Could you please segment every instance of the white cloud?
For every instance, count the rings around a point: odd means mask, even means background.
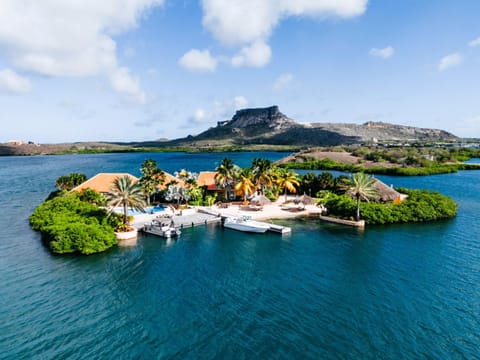
[[[328,17],[349,18],[360,15],[365,12],[368,0],[241,0],[202,0],[203,16],[203,26],[219,41],[226,46],[240,47],[241,51],[232,60],[232,66],[254,66],[258,67],[266,65],[269,61],[271,56],[271,51],[267,41],[276,26],[284,19],[291,17],[305,16],[323,19]]]
[[[237,109],[238,110],[244,108],[248,105],[248,101],[245,97],[241,96],[237,96],[232,99],[228,99],[224,101],[215,101],[210,107],[212,108],[210,110],[206,110],[202,107],[197,108],[194,113],[189,119],[189,125],[200,125],[204,126],[206,124],[224,120],[231,119]]]
[[[204,109],[203,108],[200,108],[196,109],[194,114],[192,117],[195,122],[203,122],[206,117],[206,113]]]
[[[477,38],[469,42],[468,45],[471,47],[475,47],[480,46],[480,37]]]
[[[446,56],[441,59],[438,65],[438,71],[444,71],[450,68],[460,65],[463,61],[463,57],[461,54],[457,53],[453,53]]]
[[[34,1],[2,0],[0,15],[0,49],[15,67],[48,76],[78,77],[104,75],[110,80],[113,89],[139,100],[144,98],[137,79],[133,77],[118,64],[116,52],[116,44],[112,37],[135,27],[142,14],[151,7],[162,5],[165,0],[86,0],[82,1],[64,0]],[[137,83],[137,93],[131,93],[135,86],[119,86],[118,73],[124,78],[124,82]]]
[[[387,59],[391,58],[394,54],[394,48],[390,46],[380,49],[376,48],[372,48],[369,52],[369,54],[373,56],[378,57],[385,59]]]
[[[281,74],[275,81],[272,88],[273,88],[274,91],[280,91],[285,89],[290,85],[293,80],[294,76],[290,73],[283,73],[285,74]]]
[[[365,12],[368,0],[265,0],[261,1],[255,0],[203,0],[203,24],[206,29],[211,32],[216,39],[227,45],[242,45],[252,43],[260,39],[265,39],[270,36],[274,28],[282,19],[294,16],[305,16],[321,18],[330,17],[348,18],[360,15]]]
[[[109,78],[112,88],[116,91],[141,104],[146,104],[146,96],[145,92],[141,89],[139,79],[135,77],[130,74],[128,69],[124,67],[116,68],[110,73]]]
[[[235,67],[249,66],[254,67],[261,67],[265,65],[270,61],[271,55],[271,50],[269,46],[261,41],[257,41],[249,46],[242,48],[239,53],[232,58],[232,65]]]
[[[4,69],[0,71],[0,92],[16,94],[26,93],[31,90],[31,86],[30,81],[26,78],[19,75],[14,71],[10,69]]]
[[[217,59],[211,55],[209,50],[202,50],[192,49],[184,54],[178,61],[181,66],[190,71],[197,72],[214,72],[218,64],[218,59]]]

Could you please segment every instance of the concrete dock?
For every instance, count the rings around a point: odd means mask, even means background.
[[[211,223],[217,223],[221,221],[221,217],[210,214],[203,213],[200,212],[190,213],[180,215],[176,215],[171,218],[176,228],[180,228],[191,227],[201,225],[205,225]]]
[[[286,234],[290,234],[291,232],[291,228],[289,227],[274,224],[267,222],[255,220],[256,222],[260,222],[269,226],[269,227],[268,231],[284,235]],[[240,215],[228,214],[225,213],[223,214],[210,209],[199,209],[199,214],[202,213],[208,215],[213,216],[222,220],[222,222],[225,218],[230,217],[237,217]]]

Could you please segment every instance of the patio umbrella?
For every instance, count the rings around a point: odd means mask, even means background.
[[[314,205],[315,203],[315,199],[305,194],[301,196],[298,199],[299,202],[304,204],[305,205]]]
[[[272,201],[265,196],[263,195],[258,195],[254,197],[250,200],[250,203],[255,204],[261,205],[270,204],[271,202]]]

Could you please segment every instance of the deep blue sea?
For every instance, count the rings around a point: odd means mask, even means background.
[[[278,153],[187,154],[179,153],[153,154],[149,153],[20,157],[1,157],[0,165],[0,359],[11,359],[363,359],[469,359],[480,358],[480,171],[425,177],[378,177],[390,185],[437,190],[454,198],[459,205],[458,216],[452,220],[425,224],[370,227],[362,231],[311,220],[281,221],[292,228],[292,236],[250,235],[213,226],[184,229],[180,239],[168,245],[161,238],[142,236],[136,247],[115,249],[92,256],[52,256],[29,226],[28,215],[49,195],[57,176],[79,171],[90,177],[99,172],[129,172],[136,175],[143,160],[153,157],[164,170],[171,172],[185,168],[192,171],[213,170],[226,155],[242,166],[249,166],[253,157],[276,159],[285,155]]]

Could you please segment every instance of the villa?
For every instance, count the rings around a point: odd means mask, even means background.
[[[206,187],[208,192],[217,193],[223,197],[225,190],[224,186],[219,185],[215,178],[217,172],[213,171],[203,171],[199,173],[197,181],[198,186],[202,187]],[[227,196],[229,200],[234,200],[236,195],[235,190],[231,187],[227,188]]]
[[[109,193],[111,189],[113,183],[117,178],[125,176],[129,177],[133,182],[139,181],[139,178],[135,176],[128,173],[99,173],[92,177],[76,187],[72,191],[80,192],[88,188],[104,194]],[[164,171],[165,177],[164,183],[157,186],[157,190],[164,190],[169,183],[175,182],[182,187],[186,186],[183,181],[168,173]]]

